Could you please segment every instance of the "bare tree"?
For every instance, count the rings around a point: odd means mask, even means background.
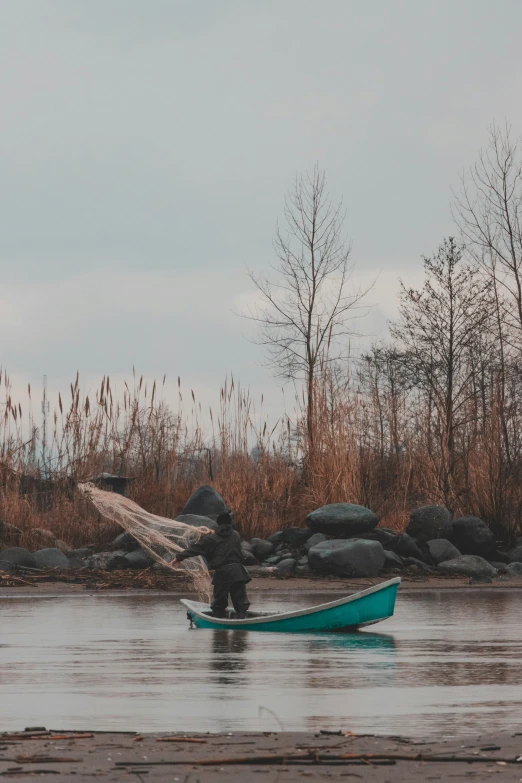
[[[431,258],[424,258],[426,280],[421,290],[408,289],[401,281],[399,320],[391,326],[392,336],[399,341],[403,353],[398,355],[410,377],[410,384],[425,391],[427,408],[435,412],[434,421],[438,444],[437,454],[432,455],[439,466],[439,485],[447,505],[452,508],[459,493],[456,483],[456,433],[465,420],[467,403],[474,392],[475,359],[483,340],[487,338],[493,313],[491,285],[478,275],[474,267],[462,262],[462,249],[453,238],[448,238],[439,248],[438,252]]]
[[[299,175],[285,200],[285,231],[277,225],[274,240],[277,262],[272,268],[275,274],[274,280],[248,272],[261,297],[261,302],[257,310],[251,310],[244,315],[257,323],[261,329],[258,343],[264,347],[268,363],[277,376],[287,380],[301,380],[305,385],[307,435],[310,449],[314,442],[315,387],[319,371],[339,359],[347,349],[349,331],[348,322],[361,302],[366,291],[348,291],[348,284],[353,268],[349,261],[351,248],[344,234],[345,211],[342,204],[333,205],[327,192],[325,174],[316,166],[311,174]]]
[[[522,331],[522,152],[519,142],[513,141],[508,127],[500,131],[496,126],[492,126],[489,133],[489,143],[487,149],[481,152],[478,160],[467,175],[462,176],[460,193],[456,194],[455,217],[467,247],[478,265],[493,281],[496,291],[502,331],[499,338],[520,350]]]

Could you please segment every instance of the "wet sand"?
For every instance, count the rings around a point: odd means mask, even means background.
[[[249,592],[259,590],[281,591],[332,592],[338,593],[343,591],[352,592],[365,589],[395,576],[401,576],[401,591],[422,590],[467,589],[477,590],[486,589],[505,590],[522,588],[522,577],[501,577],[490,583],[470,585],[470,577],[420,576],[411,576],[397,573],[373,579],[364,578],[347,580],[323,577],[295,578],[253,578],[248,587]],[[12,595],[67,595],[79,593],[107,592],[113,594],[117,592],[114,588],[99,587],[95,589],[82,584],[69,583],[60,581],[47,581],[37,584],[7,586],[0,583],[0,597]],[[173,582],[172,587],[166,589],[162,587],[161,593],[169,592],[174,594],[187,595],[187,590]],[[154,586],[150,589],[132,588],[132,592],[137,594],[154,592]]]
[[[480,735],[468,741],[433,741],[413,742],[400,737],[307,733],[166,734],[103,733],[77,732],[73,735],[58,730],[33,736],[0,734],[0,777],[15,780],[44,776],[48,783],[67,781],[82,783],[94,780],[115,781],[202,783],[227,780],[240,782],[251,779],[274,783],[313,780],[361,780],[376,783],[398,783],[402,781],[459,781],[499,779],[508,783],[519,782],[522,776],[522,732],[502,735]]]

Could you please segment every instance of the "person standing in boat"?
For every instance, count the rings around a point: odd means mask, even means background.
[[[217,529],[214,533],[203,536],[198,542],[190,546],[176,555],[176,560],[180,562],[188,558],[200,556],[204,557],[210,569],[214,570],[213,583],[213,599],[211,604],[212,616],[224,618],[230,596],[238,619],[244,619],[250,605],[246,590],[246,584],[252,580],[244,565],[244,559],[241,549],[241,540],[238,532],[234,530],[231,513],[227,511],[220,514],[217,518]]]

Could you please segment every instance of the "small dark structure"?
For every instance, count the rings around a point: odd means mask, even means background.
[[[126,496],[131,479],[127,477],[110,474],[106,472],[103,472],[92,478],[88,481],[103,490],[110,491]]]

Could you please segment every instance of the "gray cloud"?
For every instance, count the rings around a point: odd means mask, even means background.
[[[380,301],[364,331],[381,331],[394,307],[394,282],[399,273],[419,279],[419,254],[432,252],[444,234],[454,231],[448,207],[459,170],[474,160],[491,120],[508,118],[517,132],[522,131],[520,35],[522,8],[518,0],[460,0],[347,2],[343,0],[279,0],[251,1],[81,0],[0,0],[0,105],[3,119],[0,140],[0,243],[2,358],[20,379],[39,378],[45,368],[56,385],[79,369],[93,377],[108,371],[123,374],[134,365],[151,375],[181,375],[211,393],[226,372],[233,371],[257,389],[266,388],[279,400],[279,388],[259,365],[260,355],[241,335],[248,327],[230,314],[235,302],[249,291],[244,265],[263,270],[272,259],[271,232],[295,172],[319,164],[326,169],[334,197],[344,196],[359,275],[384,272],[371,299]]]

